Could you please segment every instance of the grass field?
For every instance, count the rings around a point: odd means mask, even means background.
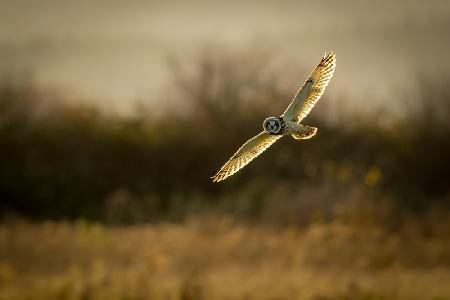
[[[17,222],[0,225],[0,299],[317,299],[411,299],[450,299],[450,232],[448,227],[442,226],[448,218],[435,212],[419,219],[402,220],[395,232],[380,224],[358,220],[342,222],[338,220],[328,223],[316,223],[303,228],[295,227],[276,228],[265,225],[237,223],[228,218],[195,218],[180,224],[163,224],[120,227],[108,227],[83,221],[33,224]]]

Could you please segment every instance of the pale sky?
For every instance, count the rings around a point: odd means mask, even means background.
[[[302,70],[293,81],[301,83],[307,75],[303,71],[316,65],[324,51],[334,50],[337,55],[337,68],[332,88],[335,93],[359,99],[371,94],[372,98],[384,98],[400,87],[412,86],[419,71],[431,75],[450,71],[450,0],[358,1],[255,1],[181,1],[122,1],[88,0],[78,1],[56,0],[0,0],[0,78],[20,78],[25,74],[31,74],[38,85],[65,90],[101,105],[125,111],[137,98],[155,102],[169,78],[168,57],[175,57],[187,63],[197,51],[207,46],[244,51],[250,49],[268,48],[286,67],[301,66]]]

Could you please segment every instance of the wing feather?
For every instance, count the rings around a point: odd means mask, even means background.
[[[291,120],[299,123],[302,119],[306,117],[322,95],[334,73],[336,62],[336,55],[332,52],[327,55],[326,52],[319,64],[313,71],[308,79],[298,92],[291,103],[283,114],[283,118],[286,120]]]
[[[263,152],[277,140],[283,136],[281,135],[270,135],[264,131],[259,134],[246,142],[224,165],[212,178],[214,182],[218,182],[223,180],[232,175],[238,171]]]

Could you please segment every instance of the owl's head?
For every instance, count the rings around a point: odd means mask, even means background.
[[[282,123],[280,118],[276,117],[270,117],[266,119],[265,120],[263,124],[263,129],[268,133],[273,135],[274,134],[279,134],[281,130],[282,126]]]

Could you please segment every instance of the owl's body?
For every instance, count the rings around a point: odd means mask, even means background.
[[[332,51],[329,55],[325,54],[318,66],[313,71],[308,79],[298,92],[282,116],[278,117],[268,117],[263,123],[263,127],[264,131],[246,142],[230,159],[219,171],[213,178],[214,183],[223,180],[237,172],[265,150],[276,141],[283,136],[290,135],[295,139],[308,139],[314,136],[318,129],[300,124],[303,118],[307,116],[315,104],[320,98],[333,75],[336,63],[335,55]]]
[[[265,120],[263,124],[263,129],[270,135],[281,135],[279,136],[292,135],[296,139],[307,139],[313,137],[317,131],[317,128],[303,125],[291,120],[285,120],[282,115],[281,117],[270,117]]]

